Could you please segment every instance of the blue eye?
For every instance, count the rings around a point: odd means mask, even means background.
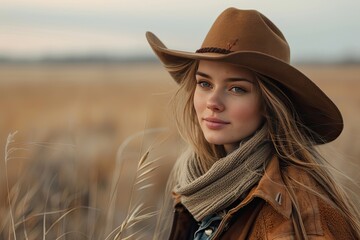
[[[244,89],[240,87],[233,87],[229,90],[232,92],[237,93],[245,93],[248,92]]]
[[[205,88],[210,88],[211,86],[211,84],[205,81],[198,81],[197,83],[200,87]]]

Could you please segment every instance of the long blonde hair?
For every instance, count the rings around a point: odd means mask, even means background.
[[[275,81],[265,76],[255,73],[257,80],[255,84],[259,90],[261,95],[263,111],[265,122],[268,126],[269,134],[274,150],[277,154],[280,162],[280,167],[294,166],[309,174],[324,191],[324,195],[298,182],[287,175],[283,174],[284,182],[292,200],[294,209],[293,214],[293,218],[296,235],[298,239],[307,239],[306,231],[303,224],[300,214],[299,206],[293,188],[299,188],[304,189],[319,197],[337,209],[345,218],[353,230],[354,237],[360,240],[360,216],[358,210],[351,201],[341,186],[335,182],[329,163],[319,154],[315,147],[315,138],[320,139],[318,135],[303,124],[292,102],[287,96],[281,86],[275,83]],[[173,66],[166,66],[169,72],[173,75],[182,76],[179,89],[172,99],[175,119],[179,132],[182,137],[189,145],[190,151],[186,151],[186,154],[193,154],[198,158],[202,166],[207,169],[220,157],[225,155],[224,149],[220,146],[216,146],[207,142],[204,137],[198,123],[195,110],[193,106],[193,98],[196,85],[195,75],[198,65],[198,61],[190,60],[184,64]]]

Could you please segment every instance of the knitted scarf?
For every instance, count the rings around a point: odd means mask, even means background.
[[[190,212],[197,221],[201,221],[204,217],[224,210],[237,200],[242,200],[251,188],[259,181],[263,174],[271,153],[271,147],[269,142],[266,138],[267,130],[265,125],[249,139],[241,143],[239,148],[229,154],[225,157],[221,158],[214,163],[208,171],[203,172],[198,159],[194,157],[187,159],[181,169],[178,183],[174,189],[175,193],[181,195],[181,202]]]

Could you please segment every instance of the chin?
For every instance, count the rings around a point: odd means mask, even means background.
[[[219,139],[211,137],[206,138],[205,136],[206,141],[211,144],[218,145],[223,145],[228,143],[224,140],[223,139]]]

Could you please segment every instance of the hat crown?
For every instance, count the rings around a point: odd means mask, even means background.
[[[284,36],[281,32],[269,19],[259,12],[255,10],[242,10],[234,8],[228,8],[220,14],[213,24],[203,42],[201,49],[214,48],[222,49],[226,51],[236,52],[240,51],[251,52],[259,52],[279,59],[288,63],[290,62],[290,48]]]

